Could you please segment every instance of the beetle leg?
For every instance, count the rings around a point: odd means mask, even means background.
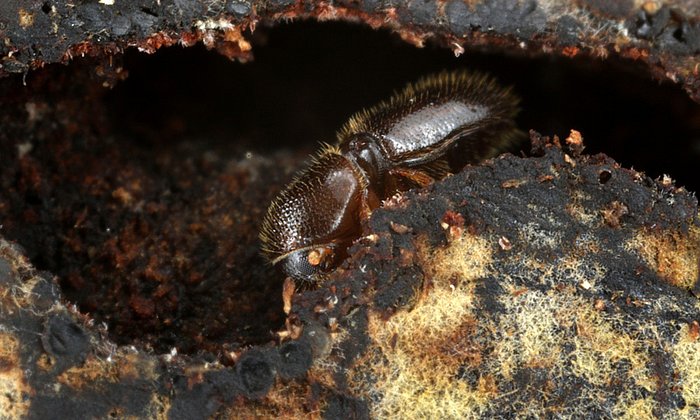
[[[380,198],[372,188],[368,188],[362,195],[359,211],[359,219],[362,227],[362,231],[365,232],[369,229],[369,220],[373,210],[380,206],[381,202]]]
[[[425,187],[429,185],[435,181],[433,177],[423,170],[412,168],[397,167],[389,170],[390,175],[396,177],[401,177],[415,184],[420,187]]]
[[[437,180],[445,178],[451,171],[449,163],[445,160],[437,160],[416,168],[426,173],[434,179]]]

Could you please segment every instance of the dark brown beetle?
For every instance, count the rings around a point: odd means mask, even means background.
[[[324,147],[308,168],[302,171],[270,205],[260,233],[263,251],[273,264],[279,264],[288,275],[298,280],[316,282],[337,267],[347,255],[347,247],[362,234],[362,224],[384,199],[415,186],[424,186],[447,175],[455,165],[452,158],[455,154],[460,165],[480,161],[504,151],[519,134],[513,119],[518,111],[518,99],[506,88],[500,87],[491,77],[463,72],[443,72],[411,84],[388,100],[352,116],[338,134],[338,145]],[[458,153],[446,153],[452,149],[458,149]]]

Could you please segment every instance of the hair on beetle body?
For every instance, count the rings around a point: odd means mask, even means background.
[[[271,204],[261,227],[260,236],[263,252],[273,264],[280,266],[286,274],[298,280],[314,282],[322,279],[340,264],[347,254],[347,248],[362,234],[362,223],[383,200],[398,192],[417,186],[424,186],[467,164],[487,159],[505,151],[519,135],[514,119],[518,111],[518,99],[509,89],[499,86],[494,79],[484,74],[463,72],[441,72],[408,85],[389,99],[352,116],[337,134],[337,146],[325,145],[306,169],[302,170]]]
[[[393,161],[403,166],[420,164],[435,159],[439,153],[443,153],[458,140],[472,135],[468,142],[474,146],[469,160],[476,162],[492,156],[511,144],[517,135],[514,119],[518,111],[518,98],[512,94],[509,88],[503,88],[490,76],[480,73],[454,72],[444,72],[421,79],[414,84],[410,84],[387,100],[353,115],[337,134],[340,145],[357,133],[373,133]],[[486,129],[498,127],[494,134]]]

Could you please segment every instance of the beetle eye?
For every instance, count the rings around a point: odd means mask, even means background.
[[[314,282],[320,267],[309,264],[308,257],[309,250],[300,250],[291,253],[282,260],[280,265],[285,274],[293,278],[307,281]]]
[[[311,249],[302,249],[292,252],[283,259],[280,264],[285,273],[292,278],[312,282],[316,282],[323,276],[324,272],[323,267],[326,265],[321,263],[311,264],[315,257],[312,255],[316,251],[316,247]]]
[[[337,244],[331,243],[311,248],[302,248],[287,254],[284,258],[279,261],[280,266],[287,275],[295,279],[312,282],[317,282],[324,279],[326,275],[336,267],[339,259],[342,255],[338,253]]]

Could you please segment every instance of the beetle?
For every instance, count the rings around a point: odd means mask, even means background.
[[[347,255],[347,249],[362,233],[362,224],[385,199],[413,187],[424,186],[444,177],[466,163],[474,163],[494,156],[506,150],[519,135],[514,119],[518,112],[519,99],[509,89],[501,86],[491,77],[485,74],[457,71],[434,74],[409,85],[389,99],[352,116],[338,133],[336,145],[324,145],[308,167],[297,174],[293,180],[274,200],[269,207],[260,231],[262,250],[272,264],[280,266],[287,275],[299,281],[315,283],[327,277]]]

